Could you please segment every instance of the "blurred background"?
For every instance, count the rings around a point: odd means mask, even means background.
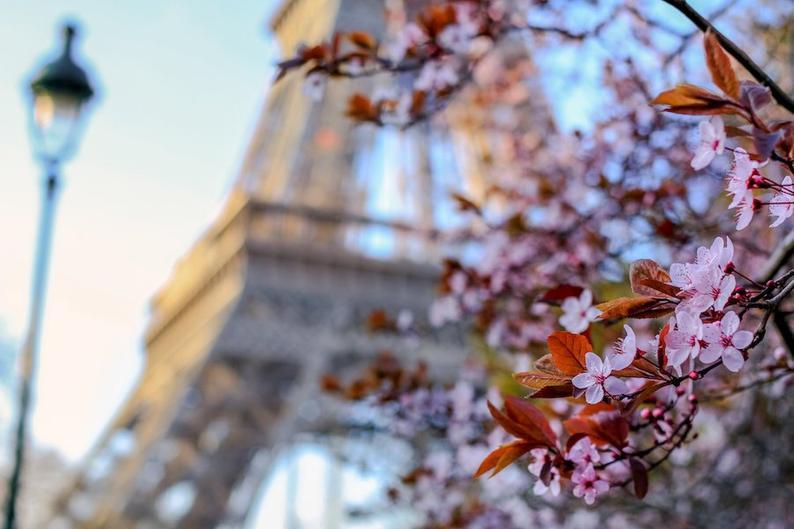
[[[10,440],[15,411],[15,358],[25,333],[43,169],[30,152],[28,84],[40,67],[60,53],[62,24],[76,21],[75,59],[87,69],[95,90],[77,155],[64,166],[32,420],[32,438],[21,527],[62,527],[125,527],[370,528],[411,526],[411,513],[354,515],[367,501],[382,501],[384,477],[410,457],[398,443],[385,464],[370,444],[338,446],[347,436],[322,408],[307,404],[328,366],[354,369],[383,348],[402,348],[419,358],[429,357],[443,374],[463,361],[447,357],[466,340],[457,329],[435,337],[377,341],[356,330],[372,311],[385,306],[409,319],[427,320],[442,251],[434,234],[458,222],[447,197],[451,191],[483,192],[487,175],[468,158],[456,128],[421,126],[404,133],[353,127],[342,114],[353,85],[344,81],[313,94],[300,79],[287,78],[271,89],[276,62],[299,43],[320,40],[334,28],[385,31],[381,1],[275,0],[133,2],[0,0],[0,172],[3,254],[0,277],[0,432]],[[603,112],[598,86],[602,63],[627,36],[618,30],[583,48],[548,46],[531,57],[536,68],[526,83],[540,94],[530,112],[539,128],[551,122],[562,133],[590,129]],[[217,517],[220,491],[195,490],[204,475],[239,495],[224,517]],[[746,42],[775,31],[779,20],[759,9],[756,33],[745,32]],[[586,27],[595,12],[571,10],[570,23]],[[725,13],[725,2],[698,2],[703,11]],[[670,17],[668,25],[683,33],[691,31],[686,21]],[[726,15],[725,24],[741,29],[748,21]],[[5,474],[10,464],[10,442],[0,455]],[[686,50],[673,77],[694,60]],[[262,403],[263,414],[248,417],[253,403]],[[790,57],[790,35],[778,40]],[[250,483],[238,483],[243,469],[252,476]],[[678,45],[661,35],[656,46]],[[363,465],[348,462],[357,458],[375,460]],[[304,432],[323,432],[322,442]],[[224,482],[222,467],[235,476]],[[652,6],[651,15],[670,15]],[[364,86],[377,91],[377,78]]]

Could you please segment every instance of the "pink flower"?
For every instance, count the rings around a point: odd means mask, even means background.
[[[727,303],[736,286],[736,279],[731,275],[725,275],[719,268],[713,267],[701,269],[694,277],[693,281],[696,293],[695,298],[701,298],[694,301],[693,306],[704,307],[698,314],[709,307],[713,306],[715,310],[722,311]]]
[[[455,85],[459,82],[459,78],[456,65],[451,59],[446,60],[432,61],[426,62],[414,83],[415,88],[426,92],[433,91],[440,91]]]
[[[753,332],[738,329],[740,321],[735,312],[727,312],[719,323],[705,325],[703,331],[704,340],[708,342],[708,346],[701,351],[701,362],[709,364],[721,357],[726,368],[734,372],[739,371],[744,363],[744,357],[741,351],[749,346],[753,338]]]
[[[712,162],[716,155],[721,155],[724,149],[724,145],[726,137],[723,120],[718,116],[713,116],[707,121],[700,121],[699,126],[700,141],[690,165],[696,170],[700,170],[706,167]]]
[[[773,228],[778,226],[794,214],[794,195],[787,193],[783,193],[776,191],[769,206],[770,215],[777,217],[769,226]],[[787,175],[781,184],[788,187],[788,191],[794,191],[792,187],[792,181],[791,177]]]
[[[450,24],[439,33],[437,40],[444,48],[455,53],[459,53],[461,54],[466,52],[471,42],[472,35],[467,29],[467,28],[459,24]]]
[[[599,356],[591,352],[587,352],[585,357],[587,371],[575,376],[572,381],[573,385],[577,388],[582,389],[586,389],[586,401],[591,404],[596,404],[602,401],[605,393],[609,396],[617,396],[625,394],[629,392],[628,388],[623,380],[610,375],[612,371],[609,359],[602,360]]]
[[[738,205],[737,220],[737,231],[740,231],[747,227],[750,223],[756,210],[760,207],[753,197],[751,192],[744,197]]]
[[[403,60],[408,50],[424,43],[428,40],[427,34],[415,23],[409,23],[398,33],[388,47],[387,54],[393,62],[398,63]]]
[[[547,486],[540,478],[536,481],[533,487],[533,493],[536,495],[542,495],[551,490],[552,496],[559,496],[561,489],[559,470],[553,466],[550,470],[550,480]]]
[[[734,161],[728,175],[727,189],[729,194],[734,195],[729,208],[734,208],[746,199],[752,200],[752,191],[754,180],[761,177],[758,170],[759,164],[751,159],[746,151],[741,148],[734,149]]]
[[[576,484],[573,490],[573,494],[577,497],[584,497],[585,501],[588,505],[592,505],[598,495],[606,493],[609,489],[609,483],[600,479],[592,465],[588,465],[582,470],[577,469],[572,476],[572,481]]]
[[[613,369],[618,370],[624,369],[630,365],[634,360],[637,352],[636,340],[636,336],[632,328],[628,325],[624,325],[626,336],[615,344],[611,350],[607,352],[607,357]]]
[[[314,101],[319,101],[323,95],[327,81],[327,76],[317,71],[306,76],[303,85],[303,92]]]
[[[598,450],[592,443],[589,437],[584,437],[575,444],[571,449],[567,457],[578,466],[583,466],[600,462],[601,456]]]
[[[716,237],[709,248],[702,246],[698,248],[697,253],[696,264],[702,266],[717,266],[720,270],[724,271],[727,265],[732,261],[734,252],[734,247],[730,238],[726,237],[725,243],[721,237]]]
[[[699,316],[690,314],[684,311],[679,311],[675,317],[677,329],[670,331],[666,339],[666,349],[668,356],[668,363],[672,366],[678,368],[689,358],[696,358],[700,351],[701,341],[703,337],[703,326]]]
[[[429,318],[431,325],[438,327],[448,322],[452,322],[456,321],[462,317],[462,309],[457,299],[452,296],[448,295],[437,299],[435,299],[429,310]]]
[[[569,297],[564,300],[562,304],[563,315],[559,319],[560,324],[568,331],[574,333],[580,333],[586,331],[590,323],[595,320],[601,311],[592,306],[592,294],[589,289],[585,289],[578,298],[574,297]]]
[[[539,477],[545,464],[551,461],[551,456],[547,448],[534,448],[530,450],[531,462],[528,466],[530,473]]]

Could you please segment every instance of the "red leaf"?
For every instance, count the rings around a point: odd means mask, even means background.
[[[378,47],[378,42],[376,38],[369,33],[362,31],[354,31],[347,34],[348,39],[355,45],[363,49],[369,50],[373,50]]]
[[[731,59],[723,49],[717,37],[713,31],[707,30],[704,36],[704,45],[707,65],[714,83],[726,94],[735,99],[738,99],[740,95],[738,79],[731,63]]]
[[[661,93],[650,103],[656,105],[667,106],[663,111],[681,114],[698,115],[729,114],[743,113],[741,109],[736,102],[702,88],[688,84],[680,84],[674,88]]]
[[[544,414],[536,407],[524,400],[513,396],[508,396],[505,400],[505,407],[508,417],[518,423],[524,426],[529,430],[533,431],[537,430],[541,437],[532,439],[526,439],[530,441],[536,439],[542,441],[550,447],[556,446],[557,440],[557,436],[551,428]]]
[[[583,287],[569,284],[561,284],[545,292],[539,301],[546,302],[560,302],[569,297],[578,297],[584,289]]]
[[[644,463],[640,460],[636,458],[630,458],[629,462],[630,464],[634,486],[635,495],[640,499],[644,498],[648,490],[648,472]]]
[[[645,296],[675,295],[678,289],[668,284],[671,279],[667,271],[651,259],[642,259],[632,263],[630,267],[630,282],[633,292],[639,295]]]
[[[579,415],[572,417],[564,422],[565,429],[572,435],[580,433],[584,434],[590,437],[593,442],[598,445],[611,445],[617,447],[625,446],[629,431],[629,425],[625,418],[616,410],[609,411],[599,411],[591,415]]]
[[[486,472],[493,470],[491,477],[492,477],[508,466],[517,459],[525,454],[534,447],[529,444],[520,440],[501,446],[490,453],[483,461],[473,476],[474,478],[478,478]]]
[[[573,396],[574,386],[570,383],[557,386],[547,386],[531,394],[531,398],[567,398]]]
[[[551,353],[552,359],[557,369],[564,374],[573,376],[586,371],[585,356],[587,352],[592,352],[592,346],[586,337],[581,335],[566,332],[556,331],[547,340],[547,344]]]
[[[532,447],[537,447],[548,446],[544,435],[537,426],[530,424],[522,424],[507,416],[497,409],[489,402],[488,407],[491,414],[498,424],[507,432],[511,435],[532,444]]]
[[[621,297],[597,305],[596,308],[602,311],[598,318],[603,320],[612,319],[632,318],[643,319],[660,317],[670,313],[674,310],[675,306],[667,300],[652,296],[641,296],[637,297]]]

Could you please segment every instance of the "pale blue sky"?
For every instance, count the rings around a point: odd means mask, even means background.
[[[135,380],[142,360],[141,335],[147,320],[147,301],[165,280],[173,264],[206,225],[230,184],[267,88],[277,54],[267,31],[267,17],[279,0],[194,1],[184,0],[139,0],[132,2],[89,0],[0,0],[0,221],[4,259],[0,263],[0,327],[16,344],[24,329],[28,294],[29,274],[39,197],[39,169],[32,160],[27,135],[24,87],[36,65],[57,48],[59,22],[70,16],[83,23],[78,53],[93,68],[100,93],[77,158],[65,168],[66,183],[59,211],[34,423],[35,438],[75,459],[85,452]],[[571,93],[554,107],[563,128],[588,125],[591,108],[598,103],[591,88],[598,83],[598,68],[580,69],[582,52],[560,47],[559,52],[536,58],[542,67],[559,75],[543,78],[549,93]],[[0,420],[8,420],[8,410],[0,406]],[[600,54],[596,48],[583,52],[594,57]]]
[[[56,447],[72,459],[85,453],[136,378],[142,359],[141,335],[146,323],[148,299],[165,280],[172,265],[207,223],[232,179],[270,78],[276,55],[266,25],[274,0],[196,1],[138,0],[134,2],[30,0],[0,0],[0,220],[3,258],[0,262],[0,327],[16,344],[24,329],[28,298],[29,274],[39,201],[39,169],[30,155],[24,86],[35,66],[56,49],[58,23],[69,15],[83,24],[78,53],[94,70],[100,93],[77,158],[65,167],[65,186],[59,208],[33,431],[39,442]],[[0,414],[0,420],[8,421],[7,409]]]

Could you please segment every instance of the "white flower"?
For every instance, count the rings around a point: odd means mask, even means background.
[[[689,358],[696,358],[700,352],[701,340],[703,337],[703,326],[699,316],[690,314],[684,311],[677,313],[675,317],[676,323],[676,329],[669,332],[666,341],[666,351],[668,355],[668,364],[677,368]]]
[[[749,346],[753,338],[753,332],[738,329],[740,321],[735,312],[727,312],[719,323],[705,325],[703,331],[704,340],[708,342],[708,346],[702,350],[700,357],[702,362],[709,364],[721,357],[726,368],[734,372],[739,371],[744,363],[744,358],[741,350]]]
[[[599,356],[591,352],[587,352],[585,358],[587,371],[575,376],[572,380],[573,385],[577,388],[587,390],[585,395],[586,401],[590,404],[596,404],[602,401],[605,393],[610,396],[617,396],[625,394],[629,392],[628,388],[623,380],[610,375],[612,371],[609,359],[602,360]]]
[[[769,226],[773,228],[778,226],[794,214],[794,196],[789,193],[782,193],[776,190],[769,206],[770,215],[777,217]],[[789,192],[793,191],[791,177],[787,175],[782,182],[782,186],[787,187]]]
[[[577,469],[573,474],[572,480],[575,484],[573,492],[574,496],[579,497],[584,497],[586,503],[589,505],[593,504],[596,497],[600,494],[606,493],[609,489],[609,483],[599,478],[592,465],[588,465],[582,470]]]
[[[590,323],[595,320],[601,311],[592,306],[592,294],[589,289],[585,289],[578,298],[574,297],[570,297],[565,299],[562,304],[563,315],[559,319],[559,323],[568,331],[574,333],[580,333],[586,331]]]
[[[607,357],[613,369],[618,370],[624,369],[630,365],[635,358],[637,351],[636,340],[636,336],[632,328],[628,325],[624,325],[624,329],[626,333],[626,337],[616,343],[611,350],[607,352]]]
[[[700,170],[706,167],[712,162],[716,155],[720,155],[723,153],[726,136],[722,118],[718,116],[713,116],[709,120],[700,122],[699,127],[700,141],[690,165],[696,170]]]

